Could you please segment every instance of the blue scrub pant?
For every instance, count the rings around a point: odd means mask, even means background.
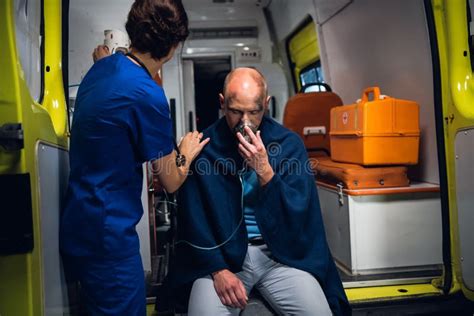
[[[130,257],[119,259],[108,259],[87,258],[68,256],[63,256],[67,269],[71,273],[73,278],[79,281],[81,286],[82,296],[85,302],[87,313],[92,316],[99,315],[107,315],[146,316],[146,299],[144,273],[140,253]]]

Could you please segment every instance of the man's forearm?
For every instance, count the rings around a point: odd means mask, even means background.
[[[259,180],[260,186],[263,186],[270,182],[274,175],[274,172],[270,164],[267,164],[266,166],[262,168],[258,174],[258,178]]]

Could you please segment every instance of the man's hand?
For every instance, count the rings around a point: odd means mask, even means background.
[[[93,59],[94,63],[100,59],[101,59],[110,55],[110,53],[108,47],[104,45],[98,45],[94,50],[92,54]]]
[[[223,269],[212,274],[214,282],[214,286],[217,294],[221,301],[224,305],[229,306],[236,308],[244,309],[247,303],[248,299],[245,288],[241,280],[233,273],[227,269]]]
[[[251,143],[247,142],[240,132],[236,134],[239,140],[239,151],[242,157],[246,160],[248,165],[253,169],[254,169],[258,176],[260,184],[262,186],[268,183],[272,178],[274,174],[273,170],[268,160],[268,156],[264,145],[260,135],[260,131],[258,131],[256,136],[251,129],[246,126],[245,129],[251,140]]]

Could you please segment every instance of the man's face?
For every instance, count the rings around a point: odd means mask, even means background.
[[[260,88],[255,83],[248,79],[243,81],[235,78],[233,81],[229,83],[226,93],[226,96],[220,95],[221,107],[224,112],[228,126],[232,130],[241,123],[253,126],[257,129],[260,124],[267,108],[269,98],[262,97]]]

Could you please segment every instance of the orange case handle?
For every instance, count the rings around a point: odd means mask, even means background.
[[[362,95],[361,102],[364,103],[368,102],[369,100],[369,94],[372,93],[373,93],[373,100],[378,100],[380,96],[380,88],[376,86],[372,87],[369,87],[364,90]]]

